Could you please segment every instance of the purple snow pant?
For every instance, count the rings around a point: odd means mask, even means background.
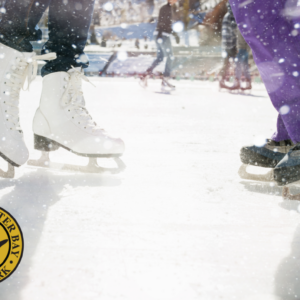
[[[300,20],[299,16],[300,9],[297,5],[298,0],[254,0],[250,1],[240,0],[229,0],[237,23],[240,30],[246,41],[252,49],[254,58],[273,105],[278,112],[277,131],[273,134],[272,139],[276,141],[291,139],[295,143],[300,141]]]

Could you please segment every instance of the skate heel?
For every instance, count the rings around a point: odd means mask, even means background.
[[[36,134],[34,134],[34,148],[37,150],[49,152],[50,151],[54,151],[60,148],[59,144],[54,141],[51,140],[45,137],[40,136]]]

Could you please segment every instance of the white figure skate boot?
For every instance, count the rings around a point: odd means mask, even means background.
[[[30,53],[20,52],[0,43],[0,53],[2,57],[0,60],[0,156],[9,163],[8,173],[0,170],[0,176],[12,178],[14,177],[14,166],[18,167],[24,164],[28,160],[29,153],[23,138],[23,133],[20,127],[19,118],[19,97],[20,91],[27,77],[28,87],[35,77],[37,70],[37,59],[53,59],[57,56],[54,53],[43,56],[36,56],[35,53]]]
[[[168,93],[175,90],[176,88],[175,86],[171,84],[168,80],[168,78],[162,76],[161,91],[164,92]]]
[[[139,82],[141,87],[142,86],[143,88],[147,88],[148,86],[148,74],[142,74],[144,75],[140,75],[139,80],[140,78]]]
[[[81,80],[89,81],[78,68],[74,68],[66,72],[57,72],[47,75],[43,79],[43,88],[39,107],[36,112],[33,123],[34,141],[35,141],[34,148],[43,152],[39,161],[29,161],[28,164],[32,165],[45,167],[45,165],[51,167],[49,159],[49,152],[56,150],[61,147],[78,155],[83,156],[90,157],[90,164],[86,167],[81,168],[70,165],[64,165],[63,169],[97,173],[104,170],[97,165],[96,157],[114,157],[120,169],[113,169],[118,170],[125,168],[123,164],[118,158],[124,153],[124,144],[122,140],[110,137],[100,128],[95,123],[85,107],[85,103],[81,87]],[[51,166],[55,168],[55,163]]]

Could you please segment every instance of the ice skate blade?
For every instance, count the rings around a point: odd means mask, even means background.
[[[265,174],[252,174],[247,172],[246,169],[248,165],[244,164],[240,167],[240,168],[238,172],[239,176],[243,179],[251,180],[256,181],[271,182],[275,182],[274,177],[273,169],[268,172]],[[282,192],[282,196],[284,200],[293,200],[300,201],[300,194],[296,194],[294,195],[290,193],[289,186],[290,186],[297,183],[296,182],[293,183],[292,183],[287,186],[283,186]],[[299,185],[300,181],[297,182]]]
[[[160,91],[155,92],[159,94],[172,95],[170,94],[174,91],[163,89],[160,90],[162,91]]]
[[[85,173],[107,173],[116,174],[122,172],[126,167],[125,163],[118,157],[113,158],[117,165],[117,168],[104,168],[99,166],[97,162],[97,158],[93,157],[91,157],[90,156],[88,165],[84,166],[68,164],[63,164],[59,163],[51,162],[49,156],[49,152],[45,152],[43,151],[40,158],[37,160],[29,160],[27,163],[28,165],[38,167],[56,170],[76,172]]]
[[[223,92],[223,90],[231,94],[236,94],[240,92],[236,89],[232,89],[228,87],[229,88],[227,88],[221,87],[223,88],[219,88],[219,92]]]
[[[252,90],[250,89],[240,89],[240,94],[243,95],[251,95],[252,94]]]
[[[171,95],[171,92],[167,92],[157,91],[154,93],[166,95]]]
[[[248,165],[244,164],[242,164],[238,172],[239,176],[243,179],[258,181],[270,182],[274,182],[274,174],[273,169],[268,172],[265,174],[252,174],[247,172],[247,170],[246,170]]]

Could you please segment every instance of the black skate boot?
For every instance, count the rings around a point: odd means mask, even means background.
[[[274,170],[274,180],[277,182],[279,186],[283,186],[294,182],[300,180],[300,143],[297,143],[296,146],[291,149],[277,165]]]
[[[278,142],[268,139],[266,144],[262,147],[258,147],[254,145],[250,146],[246,146],[241,149],[240,154],[241,161],[245,164],[269,168],[274,168],[284,157],[293,146],[295,146],[291,140],[285,140]],[[300,160],[299,165],[300,167]]]
[[[162,80],[161,87],[162,92],[168,92],[173,91],[177,88],[175,86],[170,83],[167,79],[167,78],[162,76]]]

